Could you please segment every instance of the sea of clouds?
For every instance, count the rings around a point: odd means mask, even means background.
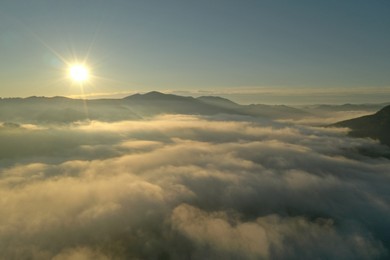
[[[390,160],[379,155],[389,153],[389,149],[373,140],[349,138],[346,129],[312,127],[243,117],[218,116],[212,117],[165,115],[145,120],[116,122],[110,123],[94,121],[59,125],[4,124],[0,130],[0,259],[273,259],[385,259],[390,256]]]

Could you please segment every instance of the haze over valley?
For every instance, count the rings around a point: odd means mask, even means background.
[[[217,259],[334,258],[357,259],[387,258],[390,245],[388,230],[389,200],[388,192],[390,148],[373,139],[349,137],[347,123],[341,122],[332,127],[328,124],[320,126],[305,119],[321,115],[323,123],[339,119],[326,117],[333,113],[346,116],[357,113],[368,113],[379,105],[313,106],[297,108],[285,106],[241,105],[219,97],[205,97],[195,98],[151,92],[119,99],[91,100],[40,97],[1,99],[0,153],[1,183],[0,250],[5,259],[73,259],[77,257],[81,259],[201,259],[209,257]],[[371,125],[363,123],[359,127],[380,129],[380,122],[372,121]]]

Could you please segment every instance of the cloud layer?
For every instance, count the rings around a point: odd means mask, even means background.
[[[248,121],[244,118],[201,118],[192,116],[169,115],[147,120],[110,123],[92,122],[61,126],[5,125],[0,128],[1,145],[0,150],[0,250],[4,259],[244,259],[368,259],[389,257],[390,197],[388,184],[390,180],[390,161],[377,155],[388,152],[387,148],[371,140],[353,139],[346,136],[346,129],[330,129],[307,127],[264,121]],[[376,157],[369,157],[370,151],[375,151]]]

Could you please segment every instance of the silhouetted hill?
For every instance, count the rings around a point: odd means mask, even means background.
[[[197,100],[201,101],[203,103],[217,106],[222,107],[233,109],[236,109],[242,106],[228,99],[216,96],[202,96],[197,98]]]
[[[368,137],[379,140],[382,144],[390,145],[390,106],[387,106],[382,109],[376,113],[372,115],[363,116],[358,118],[342,121],[335,124],[333,126],[343,127],[347,127],[351,129],[350,135],[357,137]]]
[[[20,122],[27,123],[31,122],[56,123],[66,123],[89,119],[94,120],[112,121],[130,119],[136,119],[140,117],[130,110],[131,109],[122,105],[118,100],[91,100],[73,99],[62,97],[29,97],[27,98],[12,98],[0,99],[0,121],[13,122]]]
[[[225,98],[214,96],[204,96],[196,98],[179,96],[171,94],[165,94],[154,91],[144,94],[137,94],[124,98],[136,113],[137,112],[142,115],[151,115],[163,112],[168,113],[191,114],[209,115],[218,114],[233,114],[269,118],[274,119],[297,118],[309,115],[306,111],[286,106],[258,105],[241,105]]]
[[[204,115],[229,114],[262,117],[273,119],[290,118],[299,118],[309,114],[302,110],[285,106],[253,105],[241,105],[224,98],[211,96],[195,98],[162,93],[154,91],[144,94],[136,94],[120,99],[102,99],[92,100],[74,99],[62,97],[44,97],[10,98],[0,99],[0,121],[7,122],[37,122],[60,123],[66,123],[89,119],[91,120],[112,121],[127,120],[136,119],[153,116],[160,114],[181,114]]]
[[[390,105],[390,103],[377,103],[355,104],[350,104],[349,103],[340,105],[334,104],[327,104],[307,105],[296,107],[303,110],[308,111],[315,116],[318,117],[326,116],[327,117],[337,117],[337,115],[346,114],[344,115],[351,114],[349,118],[354,117],[353,114],[356,114],[355,117],[366,115],[374,113],[378,111],[386,106]],[[342,118],[338,120],[343,120]],[[345,118],[346,119],[349,117]]]
[[[124,104],[130,107],[136,113],[141,116],[152,116],[158,114],[183,114],[206,115],[210,115],[224,113],[230,113],[235,112],[210,104],[206,104],[192,97],[187,97],[170,94],[166,94],[154,91],[144,94],[136,94],[123,98]]]
[[[243,107],[242,111],[247,114],[249,115],[262,117],[266,117],[280,119],[296,119],[311,115],[309,112],[299,109],[283,105],[272,105],[256,104],[252,104],[244,107]]]
[[[191,101],[195,99],[192,97],[188,97],[180,96],[172,94],[165,94],[160,92],[154,91],[143,94],[139,94],[139,93],[123,98],[124,100],[131,101],[185,101]]]
[[[307,111],[283,105],[270,105],[258,104],[244,105],[240,105],[228,99],[220,97],[210,96],[202,96],[197,99],[200,100],[204,103],[210,104],[221,107],[230,109],[240,113],[241,114],[259,117],[265,117],[275,119],[288,119],[286,118],[292,119],[299,118],[310,115]]]
[[[379,110],[386,106],[390,105],[390,103],[370,104],[352,104],[346,103],[348,104],[336,105],[325,104],[313,105],[305,106],[302,108],[318,110],[331,111],[357,111],[361,110],[368,111],[372,111],[374,112]]]

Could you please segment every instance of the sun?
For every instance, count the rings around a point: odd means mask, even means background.
[[[72,80],[76,82],[81,83],[87,81],[89,78],[89,70],[85,65],[79,64],[74,64],[76,65],[71,65],[69,69],[69,75]]]

